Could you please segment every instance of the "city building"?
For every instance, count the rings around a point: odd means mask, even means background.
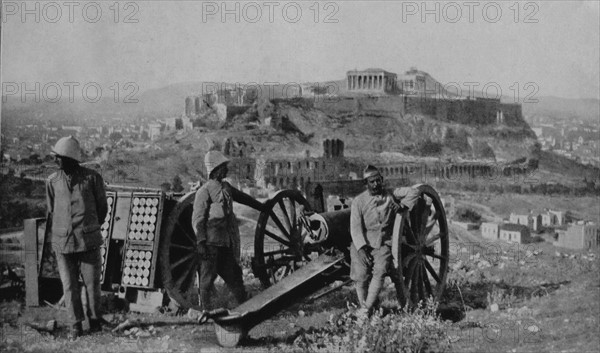
[[[591,222],[585,223],[581,222],[577,224],[569,224],[569,225],[564,233],[559,233],[558,241],[556,245],[561,247],[573,249],[598,249],[600,242],[600,231],[597,224]]]
[[[483,222],[481,225],[481,231],[482,237],[486,239],[495,240],[499,239],[499,232],[500,226],[498,223],[490,222]]]
[[[549,212],[546,212],[541,214],[542,220],[542,225],[545,226],[552,226],[556,225],[557,221],[556,220],[556,216],[553,214]]]
[[[565,212],[561,211],[558,211],[550,210],[549,213],[555,216],[556,223],[554,225],[562,226],[563,225],[566,223],[566,217]]]
[[[511,213],[509,217],[509,223],[518,224],[523,225],[530,228],[533,228],[533,221],[530,216],[531,215],[525,214],[521,214]]]
[[[499,239],[504,241],[517,243],[522,244],[529,242],[531,239],[529,228],[527,226],[520,224],[508,223],[504,223],[499,228]]]
[[[156,123],[154,124],[148,124],[148,130],[149,130],[148,134],[150,139],[154,141],[155,140],[159,138],[161,134],[161,124]]]

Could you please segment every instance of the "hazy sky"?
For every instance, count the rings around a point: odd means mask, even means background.
[[[119,2],[117,16],[114,1],[90,3],[40,2],[28,1],[26,5],[32,12],[25,15],[20,1],[4,1],[2,10],[2,82],[58,82],[96,82],[107,87],[113,82],[136,82],[141,91],[184,81],[270,82],[283,83],[342,79],[348,69],[378,67],[400,74],[414,65],[444,83],[456,82],[468,89],[464,82],[498,83],[505,95],[512,95],[518,85],[522,96],[539,87],[538,96],[553,95],[572,98],[598,97],[600,74],[599,1],[566,1],[428,2],[424,4],[431,12],[422,19],[423,2],[362,1],[306,2],[269,2],[143,1]],[[232,11],[222,19],[223,5]],[[36,23],[36,5],[40,21]]]

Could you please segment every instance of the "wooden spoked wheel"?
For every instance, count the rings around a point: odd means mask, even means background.
[[[310,260],[308,248],[304,246],[302,236],[302,227],[300,219],[304,211],[309,211],[310,205],[298,190],[282,190],[271,199],[266,202],[258,220],[255,234],[254,255],[252,262],[253,274],[259,279],[265,288],[279,281]]]
[[[417,202],[411,211],[405,211],[400,222],[401,236],[397,239],[401,240],[400,245],[395,247],[396,273],[400,280],[397,284],[398,299],[401,305],[417,306],[420,301],[424,301],[431,297],[438,301],[445,287],[449,261],[449,235],[446,215],[441,199],[435,190],[430,185],[416,185],[420,195]]]
[[[160,245],[160,269],[163,285],[171,298],[176,301],[179,306],[186,309],[197,305],[197,293],[193,293],[193,286],[199,268],[200,262],[199,256],[197,250],[195,233],[192,227],[191,223],[195,193],[193,192],[185,195],[180,199],[170,214],[163,233]]]

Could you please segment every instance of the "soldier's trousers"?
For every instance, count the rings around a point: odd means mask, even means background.
[[[215,309],[212,306],[211,291],[214,281],[218,275],[223,279],[229,289],[233,294],[237,302],[236,305],[245,301],[247,296],[243,281],[242,270],[235,258],[232,247],[222,247],[207,245],[207,253],[201,259],[199,274],[200,279],[199,290],[200,302],[202,309],[207,310]]]
[[[69,319],[71,325],[85,320],[84,310],[81,298],[81,290],[79,282],[80,273],[86,288],[88,301],[87,309],[85,308],[90,319],[100,319],[101,290],[100,286],[101,264],[101,257],[100,248],[96,248],[85,252],[63,254],[56,252],[57,265],[63,288],[64,297]]]

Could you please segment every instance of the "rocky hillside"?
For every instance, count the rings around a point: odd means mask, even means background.
[[[351,109],[332,107],[326,104],[302,99],[280,99],[269,101],[260,101],[243,114],[237,116],[222,128],[230,130],[247,130],[248,136],[259,135],[267,135],[260,142],[253,140],[258,151],[263,146],[263,142],[269,141],[269,136],[284,134],[288,140],[301,142],[298,146],[297,154],[301,155],[306,149],[319,153],[323,139],[338,138],[345,141],[345,154],[349,156],[374,158],[384,151],[403,155],[470,160],[477,159],[512,161],[523,157],[528,157],[535,140],[529,126],[523,121],[518,126],[471,124],[440,120],[436,116],[403,112],[402,109],[379,109],[377,104],[370,106],[360,105]]]

